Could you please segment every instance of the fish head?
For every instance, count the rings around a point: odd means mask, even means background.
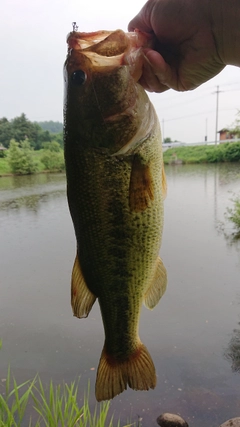
[[[138,81],[142,74],[143,60],[143,47],[149,44],[149,36],[141,32],[125,33],[121,30],[114,31],[100,31],[92,33],[82,33],[74,31],[69,34],[67,39],[68,47],[68,52],[64,67],[65,94],[64,107],[65,137],[65,143],[77,144],[83,148],[105,148],[111,153],[117,153],[126,143],[134,138],[145,115],[148,102],[148,97]]]

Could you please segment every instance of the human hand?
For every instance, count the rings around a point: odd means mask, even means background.
[[[214,36],[214,23],[208,0],[148,0],[139,13],[129,24],[129,32],[135,29],[152,34],[154,49],[144,49],[145,58],[144,62],[142,75],[139,81],[145,89],[151,92],[162,92],[170,88],[180,91],[184,91],[193,89],[215,76],[224,68],[226,64],[219,54],[217,42]]]

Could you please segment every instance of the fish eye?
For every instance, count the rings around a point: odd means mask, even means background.
[[[71,80],[75,85],[80,86],[84,84],[87,78],[87,77],[84,71],[82,70],[77,70],[71,74]]]

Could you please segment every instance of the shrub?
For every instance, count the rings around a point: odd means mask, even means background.
[[[59,151],[61,152],[51,151],[47,149],[46,151],[45,149],[41,158],[41,161],[44,165],[47,170],[55,171],[59,171],[61,172],[65,170],[65,164],[64,159],[63,150]]]
[[[220,162],[224,161],[224,150],[219,146],[217,147],[213,147],[212,149],[208,149],[206,152],[206,161],[210,163],[213,163]]]
[[[224,160],[227,161],[231,162],[240,161],[240,142],[236,142],[234,143],[228,144],[224,151]]]
[[[30,146],[30,144],[28,140],[19,143],[12,139],[10,142],[10,146],[9,150],[8,161],[12,172],[18,174],[30,174],[34,173],[38,170],[38,166],[34,159],[33,150]]]

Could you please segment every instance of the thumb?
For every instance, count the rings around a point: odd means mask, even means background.
[[[153,33],[153,30],[150,24],[147,23],[147,20],[143,19],[143,14],[141,10],[138,15],[137,15],[129,22],[128,27],[128,31],[134,31],[135,29],[139,30],[143,32],[149,33]]]

